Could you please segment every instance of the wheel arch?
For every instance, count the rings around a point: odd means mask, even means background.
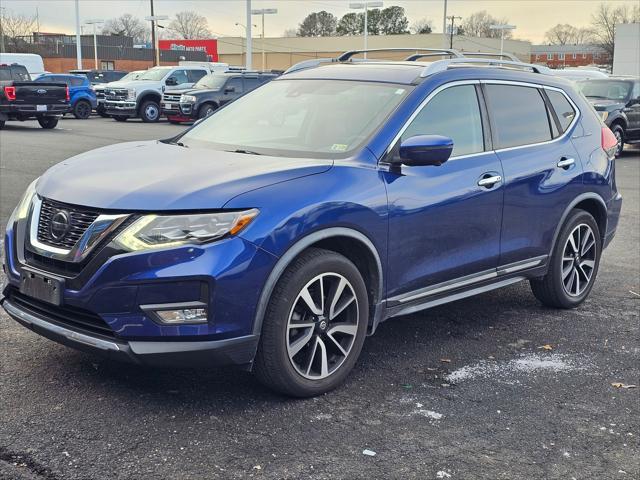
[[[612,120],[611,119],[609,125],[612,130],[614,126],[618,125],[622,127],[623,131],[623,133],[626,133],[627,125],[627,121],[626,117],[621,114],[617,114]]]
[[[161,99],[161,94],[155,91],[151,90],[152,91],[145,91],[141,93],[138,97],[137,102],[137,108],[138,110],[143,106],[144,102],[151,99],[155,101],[160,105]]]
[[[323,248],[343,255],[355,264],[367,283],[368,294],[371,307],[369,322],[369,332],[373,333],[379,322],[382,315],[382,299],[384,282],[382,264],[378,251],[370,239],[362,233],[354,229],[343,227],[332,227],[311,233],[300,239],[281,256],[269,275],[264,285],[259,299],[253,326],[253,333],[257,335],[261,333],[263,320],[269,300],[276,284],[286,269],[296,257],[309,248]]]
[[[564,211],[555,231],[549,254],[551,256],[556,243],[557,239],[564,224],[571,211],[578,209],[585,210],[593,216],[598,226],[603,244],[606,238],[606,233],[608,220],[607,211],[607,207],[605,202],[600,195],[592,192],[588,192],[580,195],[573,200]]]

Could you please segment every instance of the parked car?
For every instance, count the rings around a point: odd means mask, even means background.
[[[166,116],[171,123],[189,122],[208,116],[221,106],[234,100],[244,94],[277,77],[276,73],[238,72],[234,73],[211,74],[202,78],[191,88],[166,91],[162,99],[162,114]]]
[[[110,84],[115,82],[97,84],[92,86],[97,98],[97,103],[96,112],[102,117],[109,117],[105,110],[105,89],[109,87]],[[131,71],[117,81],[124,82],[128,82],[137,80],[146,70]]]
[[[135,81],[117,82],[112,84],[105,91],[105,113],[118,121],[125,121],[129,118],[139,117],[145,122],[157,122],[161,116],[160,102],[162,94],[166,89],[190,87],[210,72],[203,66],[162,66],[149,69]]]
[[[514,63],[494,68],[460,58],[430,62],[350,61],[346,60],[292,71],[247,94],[170,140],[128,142],[84,153],[57,165],[31,184],[9,222],[5,238],[7,285],[2,304],[11,317],[38,333],[66,345],[142,364],[207,366],[233,363],[253,370],[265,386],[300,397],[322,394],[341,384],[355,364],[366,336],[373,333],[382,321],[529,279],[534,294],[545,306],[574,309],[586,299],[594,284],[602,252],[615,235],[622,201],[615,184],[615,137],[568,81],[540,73],[536,66]]]
[[[65,83],[55,82],[33,82],[25,66],[16,64],[10,65],[0,65],[0,130],[4,127],[6,121],[11,120],[23,121],[35,118],[42,128],[49,129],[55,128],[60,117],[70,110],[69,99],[69,89]]]
[[[92,85],[98,85],[116,81],[120,80],[127,75],[128,71],[116,70],[106,70],[84,69],[78,69],[74,70],[70,70],[69,74],[82,75],[87,77]]]
[[[57,74],[44,74],[34,81],[40,83],[52,82],[63,83],[67,85],[70,96],[71,113],[78,119],[87,119],[90,117],[92,110],[96,108],[97,104],[97,100],[95,92],[91,87],[90,83],[87,77],[79,75]]]
[[[0,52],[0,64],[10,65],[15,64],[21,65],[25,67],[29,73],[31,79],[33,80],[46,73],[43,60],[41,56],[36,54],[22,53],[10,53]]]
[[[616,156],[622,153],[625,143],[631,144],[640,142],[640,79],[628,77],[611,77],[607,79],[595,79],[579,82],[579,88],[593,106],[607,126],[612,130],[617,140]]]
[[[605,73],[596,69],[576,68],[568,68],[564,69],[549,69],[552,74],[566,79],[575,82],[583,81],[593,79],[605,79],[610,76]]]

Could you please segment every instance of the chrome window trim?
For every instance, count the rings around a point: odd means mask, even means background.
[[[76,263],[80,262],[85,259],[94,248],[99,243],[123,223],[130,216],[127,214],[119,214],[111,215],[101,214],[96,219],[87,229],[72,249],[65,249],[44,244],[38,240],[38,229],[42,200],[37,194],[32,201],[30,216],[28,220],[29,225],[26,243],[32,248],[35,253],[46,257],[69,262]]]
[[[434,90],[424,99],[407,120],[386,149],[385,156],[389,154],[393,148],[410,125],[421,112],[433,97],[445,89],[461,85],[480,84],[495,84],[520,86],[555,91],[562,93],[577,113],[572,122],[565,130],[562,135],[543,142],[507,147],[501,149],[483,150],[482,152],[453,156],[449,160],[461,159],[493,152],[496,153],[535,146],[548,144],[559,141],[568,136],[575,126],[582,115],[581,111],[575,103],[562,88],[535,83],[521,81],[501,80],[462,80],[444,84],[438,87]],[[488,110],[489,120],[491,114]]]

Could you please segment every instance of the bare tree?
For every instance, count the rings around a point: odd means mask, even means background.
[[[596,13],[592,15],[591,26],[595,43],[602,47],[609,55],[611,62],[613,58],[616,24],[633,23],[640,21],[640,7],[636,6],[630,10],[627,5],[615,7],[606,3],[601,3],[598,7]]]
[[[429,20],[425,18],[417,21],[412,25],[410,29],[412,33],[417,34],[428,34],[433,32],[433,24],[432,20]]]
[[[4,37],[5,44],[5,48],[10,49],[15,49],[22,43],[24,43],[24,37],[31,36],[35,30],[36,24],[36,20],[35,16],[29,16],[21,14],[17,14],[9,12],[5,12],[0,23],[0,29]]]
[[[184,11],[176,14],[174,20],[169,24],[168,29],[171,33],[183,39],[203,39],[212,37],[212,32],[210,31],[206,17],[194,11]]]
[[[545,40],[550,44],[556,45],[577,44],[583,44],[591,42],[592,32],[590,28],[577,28],[568,24],[557,24],[545,33]]]
[[[102,31],[103,34],[108,35],[128,36],[134,38],[134,42],[141,43],[148,41],[150,34],[150,28],[140,19],[128,13],[126,13],[116,18],[110,19],[106,21]]]
[[[577,28],[574,33],[573,44],[588,44],[593,43],[593,29],[586,27],[582,28]]]
[[[500,30],[490,29],[491,25],[498,24],[507,24],[509,20],[505,18],[499,19],[492,16],[486,11],[483,10],[472,14],[464,19],[461,26],[465,36],[492,38],[500,38],[501,34]],[[511,38],[512,34],[512,30],[504,30],[504,38]]]

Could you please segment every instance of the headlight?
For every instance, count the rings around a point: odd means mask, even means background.
[[[201,244],[222,238],[227,235],[235,235],[250,223],[259,213],[257,209],[235,212],[223,212],[207,214],[177,215],[147,215],[139,219],[118,235],[114,241],[120,247],[128,251],[137,251],[151,249],[173,247],[189,244]]]
[[[127,100],[135,100],[136,98],[136,90],[134,89],[127,89]]]
[[[606,111],[599,111],[598,113],[601,118],[601,119],[604,123],[608,117],[608,114],[610,114]]]
[[[195,103],[196,101],[196,97],[192,95],[181,95],[180,99],[180,103]]]
[[[26,219],[29,213],[30,208],[32,200],[36,193],[36,189],[35,188],[39,178],[36,178],[27,188],[22,198],[14,211],[12,218],[15,220],[21,220]]]

